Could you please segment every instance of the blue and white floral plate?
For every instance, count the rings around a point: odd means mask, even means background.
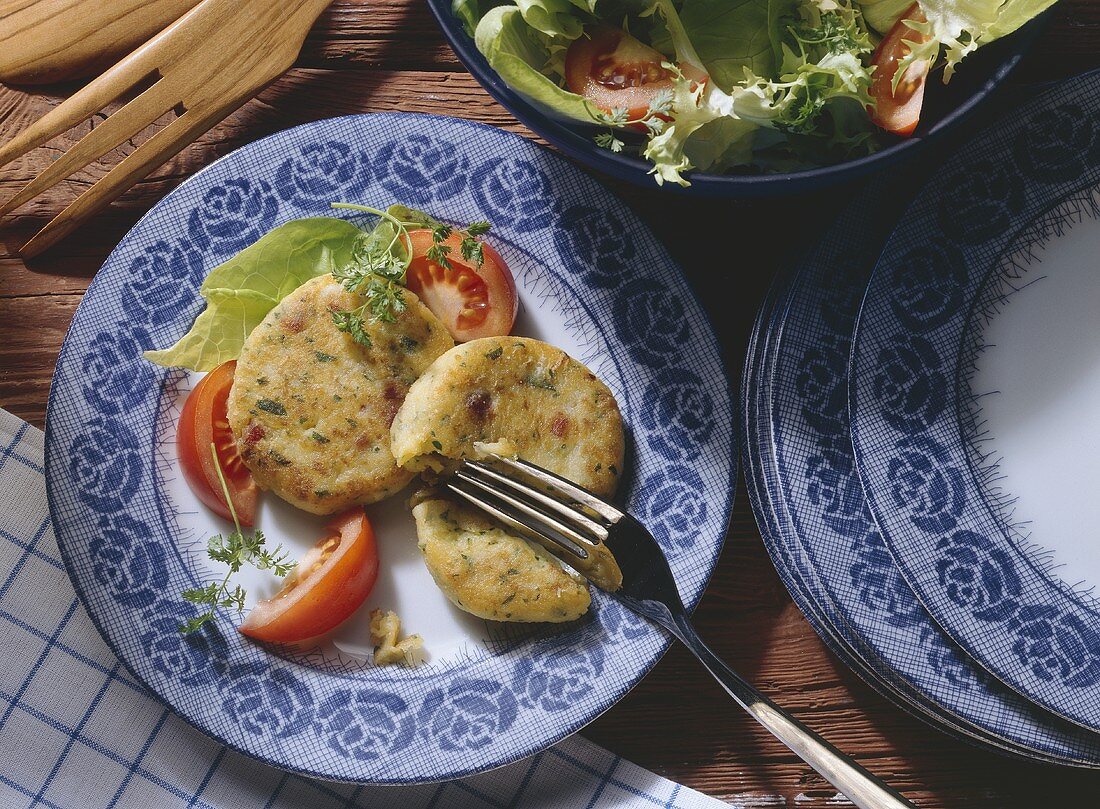
[[[1033,759],[1086,766],[1100,766],[1100,737],[1038,708],[988,675],[939,629],[904,582],[872,523],[854,468],[846,402],[849,344],[858,306],[875,257],[897,212],[896,176],[876,183],[839,217],[826,238],[801,260],[794,276],[781,285],[760,318],[766,337],[758,340],[746,369],[745,434],[755,437],[756,448],[747,445],[746,476],[768,549],[797,603],[833,651],[874,687],[932,724],[970,741]]]
[[[732,502],[735,450],[730,392],[714,334],[682,276],[658,242],[620,202],[566,161],[516,136],[476,124],[435,116],[388,114],[346,117],[299,126],[242,148],[189,179],[148,213],[117,247],[90,286],[66,339],[51,387],[46,436],[46,481],[57,540],[75,587],[104,638],[127,668],[182,716],[218,740],[273,765],[323,778],[368,783],[406,783],[444,780],[496,767],[546,748],[590,722],[629,690],[666,650],[669,638],[598,593],[589,616],[573,625],[548,629],[490,625],[452,609],[419,563],[408,509],[397,499],[369,510],[379,536],[382,574],[367,605],[397,609],[408,631],[423,635],[431,659],[419,669],[374,668],[359,653],[367,649],[365,620],[359,615],[322,649],[273,649],[249,642],[232,630],[236,615],[220,614],[214,630],[184,638],[176,626],[194,611],[179,594],[220,574],[203,552],[207,535],[226,529],[193,498],[179,474],[173,437],[179,406],[198,376],[153,367],[138,356],[143,348],[169,345],[186,331],[202,306],[196,289],[210,269],[278,224],[301,216],[330,215],[330,200],[410,203],[458,223],[486,217],[493,223],[493,240],[516,275],[522,303],[516,331],[552,341],[588,364],[614,389],[630,432],[631,449],[623,496],[630,510],[654,530],[670,561],[686,604],[697,604],[720,551]],[[317,522],[267,495],[257,521],[269,537],[301,553],[317,537]],[[275,580],[247,581],[250,599],[271,595]]]
[[[892,236],[870,281],[854,338],[851,380],[852,431],[858,470],[874,520],[909,586],[947,633],[978,662],[1006,684],[1047,709],[1091,729],[1100,729],[1100,613],[1094,587],[1100,582],[1100,545],[1094,531],[1100,517],[1100,406],[1100,276],[1094,271],[1100,244],[1100,77],[1094,74],[1062,84],[955,154],[929,182]]]

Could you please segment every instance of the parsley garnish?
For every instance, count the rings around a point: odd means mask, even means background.
[[[356,210],[379,215],[393,231],[391,239],[379,238],[377,233],[365,234],[357,246],[351,263],[344,267],[333,269],[332,274],[348,291],[357,293],[365,300],[362,305],[352,310],[333,312],[333,320],[337,329],[348,334],[358,343],[369,348],[372,344],[366,329],[367,323],[396,322],[396,316],[407,308],[403,290],[412,253],[409,229],[423,227],[423,223],[401,221],[390,213],[368,206],[346,203],[331,203],[333,208]],[[462,236],[460,251],[464,260],[474,262],[480,267],[484,263],[483,245],[475,238],[489,232],[490,224],[481,220],[458,232]],[[445,243],[455,231],[451,225],[437,224],[431,227],[433,244],[427,251],[427,258],[446,268],[453,268],[449,256],[454,248]]]
[[[198,630],[215,616],[214,610],[218,607],[233,608],[239,613],[244,611],[245,591],[238,584],[230,590],[230,579],[246,562],[261,570],[271,570],[279,577],[285,577],[295,566],[280,545],[272,551],[266,550],[264,534],[258,529],[247,535],[242,531],[217,454],[215,443],[211,442],[210,446],[216,472],[233,521],[235,530],[226,537],[218,534],[208,540],[208,554],[211,559],[228,565],[229,570],[221,582],[211,582],[204,586],[185,590],[181,595],[187,602],[208,607],[207,611],[190,619],[178,627],[182,633],[189,634]]]
[[[651,137],[660,134],[667,126],[667,118],[672,114],[675,95],[672,90],[666,89],[655,93],[646,110],[641,116],[631,118],[626,108],[614,108],[609,111],[589,108],[589,114],[598,122],[614,129],[638,125],[643,126]],[[594,139],[597,145],[616,153],[621,152],[625,145],[611,130],[596,135]],[[678,78],[683,78],[676,66],[663,62],[662,67],[678,74]]]

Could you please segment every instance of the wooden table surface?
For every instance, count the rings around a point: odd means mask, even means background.
[[[298,123],[347,113],[392,110],[427,112],[470,118],[534,137],[479,87],[455,58],[421,0],[336,0],[311,33],[295,68],[52,251],[26,263],[15,249],[79,192],[149,135],[125,144],[79,176],[0,222],[0,405],[42,427],[51,374],[63,337],[89,280],[118,241],[143,213],[188,175],[247,142]],[[739,671],[803,720],[925,807],[1097,806],[1100,774],[1016,762],[969,746],[934,730],[880,697],[831,656],[792,603],[766,555],[742,486],[721,561],[695,619],[702,635]],[[702,791],[745,807],[829,807],[846,804],[831,787],[738,709],[685,651],[675,647],[627,697],[584,731],[589,738],[643,766]],[[718,328],[735,390],[752,320],[776,268],[732,251],[717,261],[693,248],[695,234],[721,233],[789,249],[800,216],[840,206],[850,189],[770,202],[697,202],[610,183],[668,246],[702,296]],[[1016,84],[1065,77],[1100,65],[1100,1],[1061,0],[1051,25],[1011,81]],[[30,91],[0,88],[0,139],[5,140],[55,104],[70,87]],[[103,116],[0,171],[0,197],[6,197]],[[717,292],[719,282],[732,273],[740,292],[733,301]]]

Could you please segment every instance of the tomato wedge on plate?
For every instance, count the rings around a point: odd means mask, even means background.
[[[484,260],[481,265],[463,260],[460,248],[462,237],[455,232],[441,244],[451,248],[447,258],[452,267],[448,268],[426,256],[434,244],[432,230],[420,229],[409,232],[413,257],[406,273],[406,286],[440,319],[457,342],[466,342],[477,338],[507,335],[512,329],[518,306],[518,298],[512,274],[497,251],[482,241]]]
[[[899,63],[910,51],[909,42],[920,43],[927,41],[927,37],[905,24],[907,20],[924,23],[926,19],[918,4],[914,3],[896,23],[878,46],[873,57],[874,70],[870,92],[876,103],[869,111],[872,121],[881,128],[894,134],[905,136],[911,135],[919,122],[930,64],[927,60],[917,61],[910,65],[895,89],[893,82]]]
[[[566,54],[565,71],[566,85],[571,92],[584,96],[595,106],[606,111],[625,109],[631,121],[644,118],[656,94],[664,90],[671,90],[674,85],[674,73],[661,65],[669,61],[663,54],[641,42],[620,28],[604,25],[587,28],[585,34],[571,44]],[[684,76],[701,83],[707,79],[706,75],[690,66],[681,66]]]
[[[238,452],[235,438],[228,423],[227,402],[234,376],[236,361],[231,360],[210,371],[195,387],[186,400],[177,429],[177,447],[184,478],[200,501],[225,520],[232,518],[210,448],[214,443],[220,468],[224,476],[232,504],[241,526],[253,526],[258,495],[258,488]]]
[[[374,531],[363,509],[356,507],[334,518],[327,526],[329,531],[299,562],[296,568],[288,575],[280,592],[271,599],[258,602],[239,629],[242,634],[259,640],[280,643],[292,643],[321,635],[333,629],[349,617],[360,607],[374,586],[378,573],[379,563]]]

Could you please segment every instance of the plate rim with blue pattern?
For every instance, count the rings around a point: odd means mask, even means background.
[[[851,442],[846,430],[848,346],[862,292],[879,249],[904,205],[895,199],[898,177],[875,180],[832,224],[827,234],[798,261],[760,317],[768,338],[753,366],[746,365],[745,434],[749,435],[749,408],[759,409],[761,461],[746,460],[745,469],[759,514],[766,506],[782,516],[764,540],[787,586],[811,604],[830,636],[825,640],[847,663],[853,654],[862,664],[855,671],[936,726],[1007,753],[1074,766],[1100,766],[1100,737],[1040,709],[994,680],[949,639],[920,606],[881,545],[863,539],[872,526],[852,463]]]
[[[93,280],[70,325],[51,386],[46,425],[46,487],[59,548],[78,595],[107,644],[131,673],[186,720],[222,743],[273,766],[331,780],[381,784],[421,783],[457,778],[506,764],[546,748],[591,722],[641,680],[672,640],[600,592],[594,593],[592,617],[562,634],[537,634],[475,661],[476,672],[447,668],[424,679],[382,681],[375,667],[354,672],[318,669],[241,639],[225,614],[208,633],[183,638],[177,625],[193,609],[176,595],[202,578],[199,563],[174,545],[154,452],[173,372],[137,360],[140,349],[170,344],[187,330],[201,306],[196,286],[211,268],[278,224],[301,216],[329,214],[327,203],[338,196],[395,199],[459,219],[486,216],[505,243],[541,246],[539,293],[570,302],[573,336],[618,370],[618,395],[634,450],[627,506],[653,528],[668,555],[688,609],[698,604],[721,551],[733,503],[737,445],[731,391],[716,336],[694,293],[661,244],[621,201],[563,158],[516,135],[462,119],[411,113],[375,113],[322,120],[284,130],[242,147],[198,172],[160,201],[126,235]],[[692,352],[678,350],[691,338]]]
[[[853,345],[850,396],[857,469],[875,521],[909,585],[947,633],[999,680],[1053,713],[1093,730],[1100,727],[1100,638],[1093,609],[1069,589],[1054,582],[1038,554],[1010,540],[1008,528],[977,477],[964,436],[967,400],[959,393],[965,379],[965,336],[971,308],[1005,253],[1037,237],[1035,223],[1079,192],[1100,183],[1100,130],[1094,122],[1100,106],[1096,71],[1052,89],[1042,112],[1023,115],[972,141],[944,164],[899,223],[877,264],[860,310]],[[1042,640],[1061,632],[1086,650],[1083,656],[1067,656]]]

